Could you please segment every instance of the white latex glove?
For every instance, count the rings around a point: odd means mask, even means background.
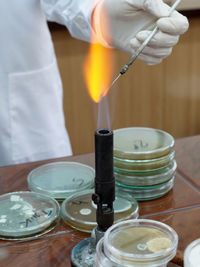
[[[179,35],[183,34],[187,30],[189,25],[187,18],[176,11],[168,18],[170,7],[161,0],[100,0],[95,9],[93,15],[94,29],[100,37],[100,42],[105,45],[114,47],[124,51],[132,55],[146,38],[155,24],[156,23],[160,30],[151,40],[138,58],[150,65],[158,64],[166,57],[171,53],[173,46],[179,41]],[[109,29],[107,28],[109,23]]]

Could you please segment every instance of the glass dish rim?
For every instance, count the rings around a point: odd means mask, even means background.
[[[170,182],[173,182],[175,178],[175,176],[174,174],[171,178],[170,176],[170,179],[162,183],[153,185],[141,186],[133,186],[121,184],[120,185],[117,181],[116,183],[118,187],[128,189],[144,189],[142,190],[156,189],[161,187],[167,184],[170,184]]]
[[[140,260],[145,261],[157,259],[162,258],[166,258],[171,253],[175,250],[177,249],[178,241],[178,236],[176,232],[173,228],[166,224],[159,221],[147,219],[131,219],[133,220],[128,220],[114,224],[105,232],[104,239],[104,243],[103,241],[104,246],[110,254],[106,253],[104,249],[104,251],[108,259],[110,255],[121,255],[126,258],[129,259],[133,259]],[[128,253],[124,252],[120,252],[120,250],[115,248],[111,245],[109,243],[109,234],[116,228],[122,226],[125,228],[129,228],[125,226],[132,223],[144,223],[148,224],[149,222],[149,227],[147,224],[147,227],[151,228],[151,226],[159,230],[169,234],[173,237],[172,244],[172,246],[160,252],[143,255],[137,254]],[[165,252],[165,255],[163,255],[163,252]],[[162,229],[162,230],[159,228],[163,227]],[[164,227],[165,230],[163,230]]]
[[[195,245],[200,245],[200,238],[194,240],[185,248],[184,255],[184,263],[190,264],[190,261],[189,256],[193,248],[197,246]]]
[[[168,160],[168,159],[171,160],[175,157],[175,152],[173,149],[170,153],[161,157],[151,159],[139,160],[124,159],[115,157],[114,155],[113,158],[113,159],[120,163],[124,164],[128,163],[127,164],[145,165],[149,165],[155,163],[162,162]]]
[[[82,194],[82,197],[84,192],[84,195],[91,194],[89,193],[94,193],[94,190],[92,189],[88,189],[81,192],[78,192],[72,195],[68,198],[64,200],[61,206],[61,210],[60,215],[61,213],[61,218],[65,220],[65,219],[80,223],[83,223],[85,225],[95,226],[97,225],[96,221],[94,222],[85,222],[82,220],[76,219],[73,217],[66,211],[65,206],[66,202],[70,201],[71,200],[75,197],[81,196]],[[127,200],[133,203],[133,205],[135,208],[133,212],[132,211],[131,216],[133,216],[137,214],[139,214],[139,205],[136,199],[134,198],[131,199],[131,200],[127,198],[126,200]],[[122,198],[124,197],[120,196],[118,196]]]
[[[134,155],[139,156],[137,155],[142,155],[150,157],[149,156],[149,155],[157,153],[170,149],[174,148],[175,144],[175,141],[172,135],[169,133],[163,130],[149,127],[123,127],[125,128],[120,128],[113,130],[114,135],[114,139],[116,133],[121,132],[125,130],[143,130],[147,131],[156,132],[156,131],[163,134],[163,135],[168,137],[171,141],[170,144],[161,148],[156,149],[144,152],[145,151],[141,152],[138,151],[130,152],[117,149],[114,148],[114,153],[117,151],[127,156]]]
[[[167,170],[167,171],[162,173],[158,172],[156,173],[158,174],[153,175],[149,174],[151,175],[140,175],[142,176],[138,175],[134,176],[135,175],[127,175],[130,174],[130,173],[124,172],[123,171],[119,172],[114,169],[114,175],[116,174],[120,176],[120,178],[124,178],[125,177],[127,179],[134,179],[136,176],[139,180],[140,178],[143,179],[155,179],[160,176],[165,176],[172,175],[176,172],[177,166],[177,164],[175,160],[168,164],[172,164],[172,167]],[[134,173],[131,173],[132,174],[146,174],[146,172],[142,173],[143,172],[139,173],[138,172]]]
[[[42,186],[35,185],[35,183],[33,181],[34,177],[32,176],[38,173],[37,172],[41,171],[44,167],[44,169],[49,167],[50,165],[51,167],[61,166],[72,165],[80,166],[85,168],[91,171],[94,175],[95,178],[95,172],[94,168],[88,165],[82,163],[71,161],[55,161],[57,162],[52,162],[40,165],[32,170],[31,170],[27,176],[28,187],[29,187],[31,191],[40,193],[41,194],[45,194],[51,197],[58,199],[63,199],[62,197],[49,195],[47,194],[64,194],[62,193],[70,194],[79,191],[81,191],[88,188],[88,184],[83,187],[78,188],[69,190],[68,191],[64,190],[56,191],[51,190],[47,190],[41,187]],[[94,184],[94,177],[93,180],[91,178],[91,186],[95,185]],[[37,191],[35,190],[39,190],[39,192]]]
[[[1,198],[16,194],[38,195],[39,196],[43,198],[43,199],[46,198],[46,200],[51,200],[51,202],[54,206],[55,213],[54,211],[53,217],[52,215],[50,220],[48,222],[44,222],[40,224],[40,228],[45,227],[47,224],[48,223],[48,227],[46,228],[44,228],[44,233],[48,228],[49,226],[59,218],[60,214],[60,206],[58,202],[58,201],[51,197],[37,192],[27,191],[13,191],[15,192],[11,192],[0,195],[0,200],[1,202]],[[6,235],[1,232],[0,233],[0,237],[6,237],[4,238],[11,236],[14,231],[8,231],[7,230]],[[37,232],[29,234],[23,233],[23,229],[19,229],[18,232],[23,234],[24,237],[29,236],[33,234],[33,236],[38,233],[39,234],[41,232]],[[14,235],[12,239],[13,241],[13,238],[20,238],[20,235]],[[30,229],[29,231],[34,231],[34,229]]]

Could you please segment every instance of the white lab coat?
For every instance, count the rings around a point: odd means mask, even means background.
[[[97,0],[8,0],[0,2],[0,111],[0,166],[64,156],[72,154],[69,138],[65,126],[62,104],[62,86],[59,74],[51,38],[47,24],[46,19],[66,25],[73,36],[83,40],[89,41],[91,28],[90,23],[91,11]]]

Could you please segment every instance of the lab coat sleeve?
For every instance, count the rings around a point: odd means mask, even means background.
[[[99,0],[41,0],[41,6],[46,16],[48,21],[53,21],[66,26],[73,37],[86,41],[90,41],[91,31],[92,31],[91,22],[91,15],[94,8]]]

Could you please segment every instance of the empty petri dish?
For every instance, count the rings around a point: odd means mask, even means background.
[[[164,182],[164,183],[151,186],[131,186],[120,184],[117,181],[116,184],[116,193],[121,196],[123,197],[124,196],[128,197],[128,195],[132,196],[136,199],[141,201],[145,200],[149,200],[158,198],[163,196],[169,192],[173,187],[174,183],[174,177],[175,179],[174,175],[169,181]]]
[[[92,232],[93,228],[97,226],[96,219],[96,206],[92,200],[92,195],[94,192],[94,190],[87,190],[80,193],[74,195],[67,199],[62,203],[61,210],[61,216],[66,224],[81,231],[86,232]],[[129,198],[118,196],[116,193],[116,198],[114,202],[114,221],[116,222],[127,219],[134,218],[138,218],[138,206],[137,202],[133,197]]]
[[[177,166],[176,161],[174,160],[168,165],[167,166],[169,167],[160,170],[155,173],[148,172],[144,172],[136,173],[138,172],[133,173],[129,173],[125,172],[125,174],[123,171],[119,172],[116,170],[114,173],[115,178],[118,184],[133,186],[146,186],[160,184],[171,179],[175,174]]]
[[[57,224],[59,220],[59,215],[60,207],[58,203],[55,199],[49,197],[38,193],[26,191],[20,192],[14,192],[6,194],[0,196],[0,239],[13,240],[25,239],[34,236],[38,236],[46,233],[52,230]]]
[[[170,153],[170,151],[174,149],[174,138],[168,133],[162,130],[144,127],[131,127],[129,128],[123,128],[114,130],[114,156],[118,158],[125,159],[151,159],[161,157]]]
[[[177,250],[178,240],[178,236],[176,232],[172,228],[165,224],[157,221],[144,219],[138,219],[134,220],[130,220],[118,223],[110,227],[106,232],[104,236],[97,245],[96,254],[96,261],[94,265],[95,267],[112,266],[133,266],[138,267],[143,266],[150,267],[148,266],[166,267],[168,263],[175,255]]]
[[[93,188],[94,184],[94,180],[95,172],[93,168],[87,165],[75,162],[55,162],[43,165],[31,171],[27,177],[29,189],[32,191],[41,193],[52,197],[58,200],[63,200],[78,191],[82,191],[84,190]]]

